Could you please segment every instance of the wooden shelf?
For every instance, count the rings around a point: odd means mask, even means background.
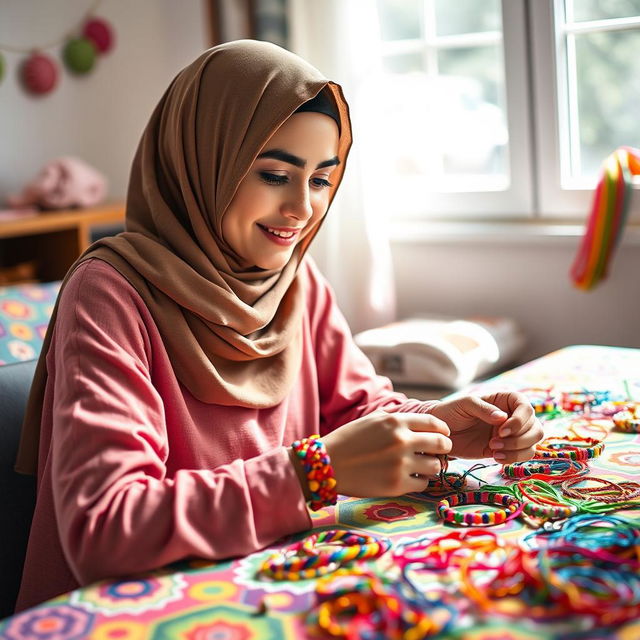
[[[0,268],[12,267],[17,264],[33,261],[37,264],[37,278],[41,281],[49,281],[61,279],[76,259],[87,249],[91,242],[91,229],[98,226],[124,222],[124,203],[112,203],[92,208],[38,212],[0,212]]]

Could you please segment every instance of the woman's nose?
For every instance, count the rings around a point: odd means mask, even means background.
[[[289,198],[285,205],[284,210],[285,214],[300,220],[306,220],[312,216],[313,212],[310,195],[309,188],[306,187],[299,190]]]

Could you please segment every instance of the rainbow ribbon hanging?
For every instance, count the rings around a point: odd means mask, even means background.
[[[569,273],[576,287],[585,290],[591,289],[608,275],[608,268],[613,254],[621,238],[628,214],[632,177],[640,174],[640,150],[629,147],[620,147],[605,159],[602,173],[596,189],[590,215],[582,241]]]

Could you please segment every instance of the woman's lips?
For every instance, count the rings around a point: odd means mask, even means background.
[[[257,225],[266,237],[273,242],[281,246],[289,246],[295,242],[299,235],[301,229],[292,229],[272,227],[266,226],[258,223]]]

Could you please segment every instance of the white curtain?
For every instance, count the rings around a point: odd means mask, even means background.
[[[306,0],[289,0],[288,9],[290,49],[310,62],[329,78],[341,84],[350,105],[354,136],[354,142],[343,183],[311,251],[320,268],[335,289],[338,302],[354,333],[365,329],[383,325],[395,319],[395,290],[390,249],[386,231],[389,212],[382,209],[382,201],[375,189],[376,180],[384,181],[384,151],[375,145],[375,132],[382,126],[375,96],[385,89],[374,80],[379,76],[377,48],[379,44],[379,26],[375,0],[323,0],[317,3]]]

